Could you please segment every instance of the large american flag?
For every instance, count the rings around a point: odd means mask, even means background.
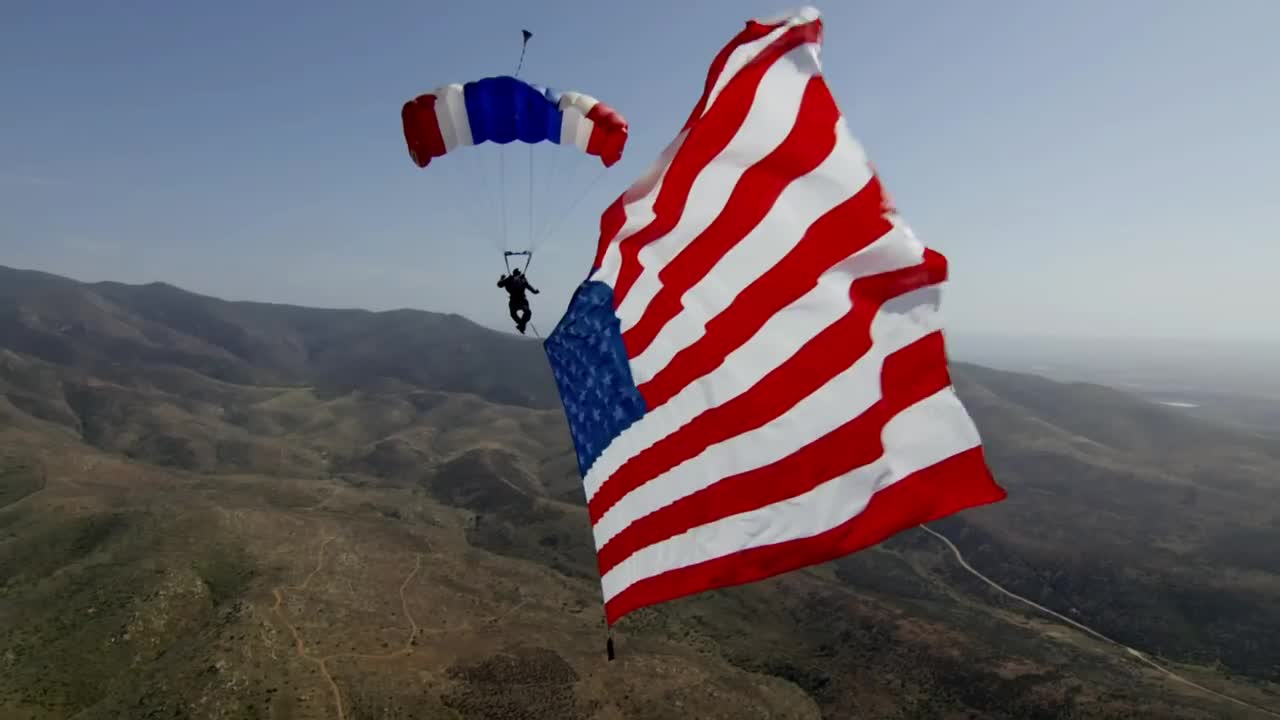
[[[545,345],[564,404],[582,473],[597,550],[607,620],[611,624],[631,610],[702,591],[753,581],[848,554],[910,527],[1006,496],[989,473],[976,427],[951,388],[939,309],[947,259],[922,244],[894,212],[860,144],[851,134],[820,72],[821,24],[816,11],[807,8],[781,20],[751,22],[713,59],[703,93],[684,127],[650,170],[604,212],[595,266]]]

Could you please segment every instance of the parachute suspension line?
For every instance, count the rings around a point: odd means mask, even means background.
[[[574,210],[591,191],[597,188],[608,170],[602,166],[597,168],[594,174],[588,172],[592,165],[587,163],[582,163],[577,166],[571,176],[567,179],[566,184],[569,189],[573,191],[573,201],[564,212],[560,222],[573,213]],[[555,228],[551,228],[553,232],[558,229],[559,224]]]
[[[477,196],[470,199],[470,203],[476,212],[472,217],[479,215],[485,217],[485,221],[476,223],[478,230],[486,236],[487,241],[500,251],[506,248],[500,243],[497,234],[497,221],[495,217],[498,203],[494,198],[494,191],[489,177],[490,173],[487,166],[490,164],[484,152],[474,156],[474,162],[465,162],[464,165],[472,175],[478,175],[481,189]]]
[[[546,225],[558,210],[558,206],[563,202],[563,198],[557,196],[556,188],[563,189],[564,185],[560,176],[565,174],[559,159],[561,154],[565,152],[563,146],[556,145],[548,149],[551,156],[549,167],[540,171],[538,183],[539,187],[535,190],[536,200],[542,211],[531,225],[530,249],[537,248],[541,240],[542,233]]]
[[[558,187],[557,178],[557,172],[559,169],[559,159],[563,151],[562,146],[556,145],[553,147],[549,148],[550,160],[550,169],[545,172],[545,181],[538,183],[541,187],[538,192],[539,196],[539,203],[550,210],[550,205],[549,198],[553,196],[551,188]],[[546,218],[540,218],[544,223]],[[537,236],[535,233],[535,241]]]
[[[500,250],[506,250],[505,242],[500,235],[502,229],[500,207],[504,188],[502,182],[494,182],[492,165],[499,162],[500,152],[491,154],[486,153],[478,154],[476,166],[481,174],[485,193],[487,218],[484,231],[490,234],[491,242]]]
[[[522,67],[528,43],[532,36],[532,33],[526,29],[522,30],[523,39],[522,48],[519,62],[514,76],[518,77]]]
[[[533,144],[528,144],[529,169],[528,178],[528,202],[527,245],[526,249],[533,250],[534,234],[534,159]]]
[[[499,186],[502,239],[503,249],[509,248],[506,204],[507,188],[505,177],[505,159],[509,145],[501,145],[497,153],[499,164]]]
[[[523,269],[521,270],[522,274],[527,272],[528,268],[531,263],[533,253],[530,251],[504,251],[504,264],[506,265],[507,273],[510,274],[511,270],[509,258],[513,256],[525,256],[526,260]]]
[[[548,228],[544,226],[545,232],[541,233],[538,242],[539,245],[545,240],[551,238],[563,223],[565,219],[571,215],[576,208],[587,195],[592,188],[596,187],[608,168],[602,168],[592,177],[591,181],[578,192],[576,197],[567,210],[560,214]]]
[[[567,167],[561,167],[555,177],[549,178],[548,183],[566,190],[563,194],[566,198],[571,197],[567,191],[576,188],[576,180],[582,173],[585,163],[566,162]],[[534,246],[540,246],[549,236],[551,227],[557,224],[556,219],[570,211],[574,203],[570,202],[567,206],[561,203],[556,203],[556,207],[551,207],[549,203],[539,228],[535,236]]]
[[[550,216],[546,218],[539,230],[538,243],[546,242],[553,225],[564,215],[571,214],[579,195],[587,190],[580,184],[585,176],[589,176],[589,170],[593,165],[589,158],[577,157],[576,161],[572,159],[564,164],[556,181],[557,187],[562,188],[561,201],[555,205]],[[597,175],[596,182],[600,179]],[[605,172],[602,167],[601,173]]]

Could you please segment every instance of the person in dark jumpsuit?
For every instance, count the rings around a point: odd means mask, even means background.
[[[538,290],[530,285],[525,275],[518,268],[513,270],[510,275],[502,275],[498,281],[497,286],[506,290],[509,297],[509,309],[511,317],[516,323],[517,330],[523,335],[532,314],[527,296],[526,291],[538,294]]]

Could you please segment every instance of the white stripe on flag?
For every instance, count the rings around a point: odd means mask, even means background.
[[[860,146],[842,127],[837,130],[836,146],[819,167],[790,184],[760,223],[721,258],[703,278],[681,296],[682,310],[663,328],[646,349],[632,360],[632,371],[637,383],[650,381],[680,351],[691,345],[705,334],[706,323],[724,311],[745,288],[775,266],[796,246],[815,221],[865,187],[872,175]],[[628,297],[639,296],[647,305],[662,287],[657,273],[646,273],[633,287]]]
[[[683,212],[676,226],[658,242],[665,247],[682,246],[702,231],[721,210],[744,170],[764,157],[781,143],[796,122],[795,113],[780,113],[768,103],[753,103],[744,120],[732,139],[696,178],[687,193]],[[778,99],[779,106],[797,108],[807,83],[818,70],[812,59],[816,51],[814,43],[806,43],[793,49],[771,65],[761,79],[756,95]],[[655,192],[628,206],[626,222],[613,241],[597,279],[611,286],[615,285],[621,269],[620,243],[649,225],[655,218],[653,207],[659,192]],[[636,305],[624,302],[617,311],[625,329],[638,317]],[[653,250],[647,250],[640,253],[640,263],[653,256]]]
[[[917,265],[923,260],[924,246],[895,228],[870,245],[835,265],[821,276],[815,288],[768,319],[750,339],[728,355],[719,367],[686,387],[663,405],[652,410],[617,436],[595,461],[584,478],[584,490],[589,501],[603,483],[629,459],[709,409],[722,404],[743,393],[821,332],[848,312],[851,306],[849,287],[857,279]]]
[[[887,301],[873,318],[871,330],[873,344],[869,351],[850,366],[779,417],[759,427],[707,448],[697,456],[658,476],[625,496],[599,519],[593,529],[597,547],[601,547],[633,522],[686,496],[710,486],[723,479],[777,462],[855,419],[881,399],[881,374],[886,357],[940,329],[940,287],[934,284]]]
[[[642,269],[632,290],[643,281],[651,287],[659,283],[655,275],[676,255],[707,229],[721,213],[745,172],[770,154],[785,140],[799,120],[797,112],[780,112],[770,103],[754,103],[744,122],[728,145],[695,179],[687,194],[684,210],[677,224],[666,234],[643,247],[636,258]],[[809,82],[820,70],[814,54],[817,45],[806,43],[788,52],[765,73],[757,92],[778,100],[778,107],[799,108]],[[635,297],[629,292],[617,311],[623,332],[630,329],[640,318],[652,295],[643,293]]]
[[[791,28],[800,23],[798,18],[793,17],[787,19],[784,23],[759,39],[740,45],[731,52],[707,96],[707,100],[703,108],[703,116],[708,112],[723,90],[728,84],[748,63]]]
[[[604,575],[601,580],[606,602],[638,581],[744,550],[809,537],[833,529],[862,513],[873,494],[909,476],[979,445],[980,441],[976,428],[951,388],[946,388],[894,416],[883,432],[884,453],[878,460],[831,480],[802,495],[703,525],[639,550]]]

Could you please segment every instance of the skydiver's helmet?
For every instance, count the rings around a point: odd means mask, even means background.
[[[518,277],[522,275],[522,271],[518,268],[516,268],[512,270],[512,276],[514,277]]]

